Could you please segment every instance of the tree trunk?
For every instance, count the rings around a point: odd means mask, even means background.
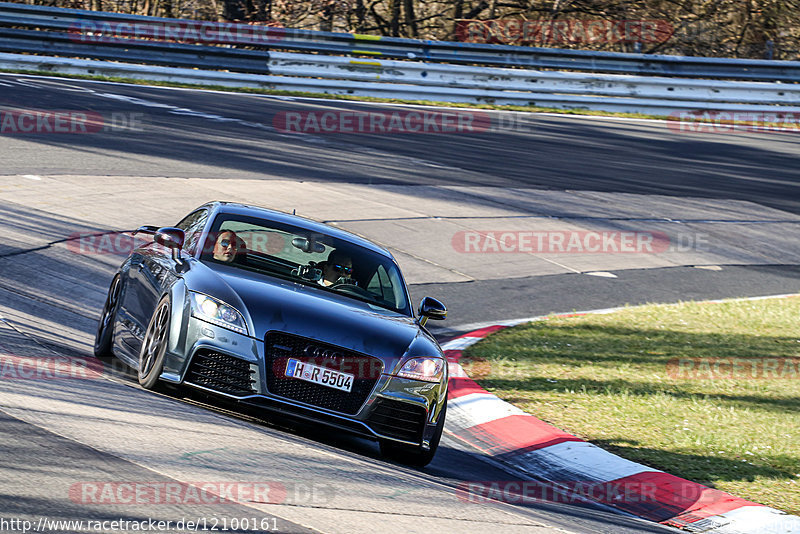
[[[334,7],[333,0],[325,0],[321,14],[320,23],[320,30],[322,31],[329,32],[333,31],[333,13]]]
[[[490,20],[494,20],[496,16],[497,2],[497,0],[490,0],[489,7],[488,19]]]
[[[454,41],[457,40],[457,29],[459,21],[463,15],[463,0],[454,0],[451,15],[451,25],[449,29],[449,39]]]
[[[414,0],[404,0],[404,5],[405,23],[411,37],[414,38],[419,38],[419,33],[416,18],[414,4]]]
[[[245,18],[245,14],[244,9],[243,2],[239,0],[224,0],[223,7],[223,18],[228,21],[241,20]]]
[[[390,35],[398,38],[400,34],[399,30],[400,8],[400,0],[390,0]]]
[[[356,0],[354,11],[355,17],[356,18],[354,31],[357,33],[363,32],[366,16],[367,11],[365,6],[363,0]]]

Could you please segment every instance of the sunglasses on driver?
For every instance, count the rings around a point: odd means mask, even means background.
[[[348,275],[352,273],[352,267],[338,264],[333,264],[332,267],[334,270],[340,273],[343,273]]]

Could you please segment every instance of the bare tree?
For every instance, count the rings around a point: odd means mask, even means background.
[[[409,36],[413,38],[418,38],[419,34],[415,12],[414,7],[414,0],[404,0],[403,7],[404,5],[405,24],[408,29]]]
[[[460,21],[507,21],[511,19],[522,21],[567,24],[579,29],[581,21],[603,21],[610,25],[623,21],[659,21],[657,38],[640,41],[641,52],[686,55],[763,58],[768,47],[776,59],[800,59],[800,0],[16,0],[22,2],[68,7],[183,18],[256,22],[267,21],[289,27],[331,31],[350,31],[390,36],[447,40],[458,40],[457,28]],[[554,40],[540,34],[534,42],[514,42],[520,44],[618,51],[631,51],[636,43],[629,39],[583,40],[577,38],[564,41]]]

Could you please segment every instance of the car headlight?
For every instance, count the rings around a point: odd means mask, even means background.
[[[192,315],[199,319],[236,332],[244,335],[248,334],[247,326],[241,313],[234,308],[221,301],[200,293],[191,292],[192,311]]]
[[[396,376],[410,379],[433,382],[439,382],[442,377],[445,363],[442,358],[425,357],[411,358],[404,364]]]

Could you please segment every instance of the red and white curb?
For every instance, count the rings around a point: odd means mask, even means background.
[[[446,432],[451,438],[464,443],[502,464],[527,474],[537,480],[544,480],[571,491],[578,485],[594,484],[613,485],[626,488],[624,498],[602,499],[600,504],[633,516],[698,533],[729,534],[800,534],[800,518],[669,474],[619,457],[579,438],[550,425],[485,391],[464,372],[459,363],[463,350],[492,333],[513,325],[547,318],[537,317],[480,328],[441,345],[449,363],[450,375]],[[559,317],[612,312],[614,308],[554,316]],[[631,488],[647,488],[645,494],[631,496]],[[769,299],[796,295],[781,295]]]

